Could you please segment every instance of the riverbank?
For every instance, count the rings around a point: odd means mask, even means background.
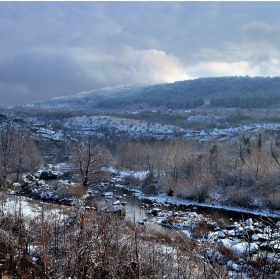
[[[145,195],[141,190],[141,186],[130,186],[119,184],[117,184],[116,187],[123,188],[135,192],[140,199],[146,199],[159,204],[167,204],[177,206],[181,205],[187,207],[205,207],[211,209],[217,209],[221,210],[234,212],[238,213],[251,214],[255,216],[275,218],[280,218],[280,211],[273,211],[269,209],[257,209],[253,210],[240,207],[221,205],[217,203],[201,203],[194,201],[186,199],[179,198],[175,196],[169,196],[165,193],[160,193],[157,195]]]
[[[175,195],[170,196],[166,193],[158,191],[160,192],[155,195],[147,195],[142,192],[140,186],[125,185],[120,183],[115,186],[127,189],[133,191],[138,194],[139,199],[145,199],[161,204],[170,204],[178,206],[181,205],[187,207],[206,207],[210,209],[214,209],[234,212],[239,213],[250,214],[256,216],[275,218],[280,218],[280,210],[274,210],[267,208],[260,208],[244,207],[229,205],[224,205],[220,203],[223,198],[221,194],[216,194],[212,200],[211,198],[211,203],[207,202],[199,202],[185,198],[181,198]],[[123,179],[126,177],[133,176],[141,181],[145,179],[149,171],[132,172],[134,171],[120,171],[112,167],[109,170],[114,173],[118,173],[120,178]]]

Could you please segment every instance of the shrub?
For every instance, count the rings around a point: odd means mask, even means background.
[[[57,186],[56,194],[66,197],[75,196],[80,197],[85,194],[86,190],[81,184],[76,184],[70,183],[72,184],[66,185],[62,184]]]
[[[263,206],[268,208],[272,210],[280,210],[280,190],[276,190],[272,188],[266,188],[262,190],[261,195],[263,202]]]
[[[172,244],[173,242],[172,238],[171,238],[170,234],[168,234],[156,231],[152,231],[149,235],[146,240],[148,241],[148,240],[156,242],[164,242],[166,244]]]
[[[248,208],[255,208],[254,202],[254,198],[252,195],[252,189],[243,187],[241,188],[234,187],[227,191],[224,195],[225,199],[225,203],[230,205]]]
[[[126,185],[139,185],[141,181],[140,180],[140,179],[131,175],[129,176],[124,177],[123,183]]]
[[[157,187],[153,184],[149,185],[146,185],[142,186],[141,191],[142,189],[142,192],[146,195],[157,195],[158,193]]]
[[[166,176],[160,181],[159,186],[160,190],[164,192],[169,193],[171,189],[172,190],[175,191],[176,195],[178,192],[178,188],[179,182],[173,178],[168,176]]]

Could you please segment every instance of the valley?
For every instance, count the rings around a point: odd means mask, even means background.
[[[106,88],[42,102],[0,109],[1,129],[1,189],[3,238],[9,233],[16,245],[7,249],[17,261],[18,271],[27,273],[20,264],[18,254],[28,254],[28,266],[38,266],[40,272],[37,277],[80,277],[84,275],[91,278],[106,277],[147,277],[150,267],[144,258],[153,258],[153,275],[160,278],[166,275],[170,278],[191,277],[215,278],[278,277],[279,271],[280,159],[280,118],[276,91],[272,95],[265,86],[261,87],[266,93],[266,100],[262,103],[256,103],[259,99],[258,89],[255,84],[259,79],[226,78],[218,81],[226,84],[233,81],[252,84],[254,89],[245,96],[252,106],[245,106],[239,95],[239,105],[228,106],[230,92],[224,97],[221,90],[214,99],[214,94],[218,89],[213,86],[217,79],[199,79],[193,82],[156,85],[141,85]],[[51,270],[50,259],[64,267],[63,260],[71,261],[68,253],[76,250],[74,263],[82,259],[84,269],[67,274],[67,270]],[[46,246],[43,235],[32,236],[30,231],[9,231],[19,218],[26,229],[37,219],[37,227],[49,228]],[[131,265],[131,253],[137,269],[124,270],[120,257],[111,259],[111,269],[105,269],[110,259],[102,248],[107,247],[111,254],[128,249],[128,243],[119,243],[128,238],[133,241],[124,256],[126,265]],[[86,253],[88,233],[95,237],[89,241],[96,251],[91,251],[91,261],[77,251],[80,245]],[[26,251],[17,243],[18,237],[24,235],[30,239],[27,246],[40,246],[32,251]],[[58,209],[60,217],[46,219],[49,209]],[[184,98],[184,106],[179,106],[179,97],[187,88],[190,92]],[[15,273],[12,266],[5,262],[6,275]],[[166,263],[166,271],[155,272],[161,262]],[[277,79],[267,78],[263,84],[278,83]],[[64,227],[53,229],[53,222],[64,223]],[[107,262],[94,255],[97,251],[102,253]],[[98,246],[92,244],[101,236],[103,240]],[[154,246],[155,250],[145,252],[146,246]],[[177,260],[174,265],[170,263],[169,255]],[[28,214],[18,215],[24,208],[28,210]],[[6,217],[8,212],[11,218],[9,226]],[[29,214],[33,211],[37,213],[36,219]],[[162,103],[158,103],[160,91],[162,95]],[[118,237],[113,241],[108,233]],[[120,265],[116,271],[113,267],[116,263]],[[264,263],[263,269],[259,269],[259,263]],[[164,249],[173,253],[163,254]],[[77,245],[73,240],[79,236]],[[138,249],[144,257],[139,258]],[[174,102],[169,103],[173,95]],[[96,229],[90,226],[96,223]],[[65,256],[59,255],[59,249]],[[185,102],[190,97],[191,103]],[[183,259],[176,259],[179,254]],[[203,272],[198,272],[203,265]],[[271,103],[272,96],[275,103]]]

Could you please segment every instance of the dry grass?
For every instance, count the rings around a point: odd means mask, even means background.
[[[145,242],[151,241],[156,243],[167,244],[169,245],[174,244],[174,240],[171,238],[170,234],[167,234],[155,231],[153,231],[150,233],[145,235],[144,239],[143,240],[147,241]]]
[[[226,221],[221,215],[220,216],[218,212],[213,212],[215,213],[211,214],[211,219],[216,225],[217,226],[223,228],[230,225],[229,221]]]
[[[133,176],[126,176],[125,178],[124,176],[123,183],[126,185],[133,185],[131,186],[139,185],[141,181],[140,180],[140,179]]]
[[[225,201],[226,203],[232,205],[237,206],[250,208],[254,208],[253,198],[252,194],[255,191],[250,188],[246,187],[237,188],[235,187],[226,191],[225,195],[224,193]]]
[[[144,229],[130,222],[124,223],[117,215],[91,210],[84,211],[78,207],[62,208],[65,216],[62,220],[52,220],[44,218],[48,205],[43,206],[41,216],[34,220],[25,220],[18,217],[1,217],[1,244],[0,259],[5,259],[3,270],[3,275],[9,275],[13,278],[99,278],[120,278],[124,279],[143,278],[196,278],[209,275],[210,271],[204,269],[203,274],[198,273],[200,264],[193,256],[193,252],[197,249],[192,241],[183,240],[181,236],[175,234],[175,239],[169,235],[156,232],[149,234]],[[51,206],[53,211],[55,206]]]
[[[263,206],[266,207],[267,207],[272,210],[280,210],[280,190],[279,190],[272,188],[266,188],[261,191],[261,195],[263,198]]]
[[[98,209],[98,204],[95,200],[89,199],[84,199],[84,203],[89,206],[94,207],[96,209]]]
[[[54,192],[59,195],[72,196],[80,197],[84,195],[86,191],[86,189],[81,185],[83,184],[76,183],[72,183],[68,185],[62,184],[58,184],[57,186],[57,190]]]
[[[182,221],[179,219],[180,218],[173,216],[171,216],[167,218],[166,217],[165,221],[170,224],[173,223],[178,223]]]

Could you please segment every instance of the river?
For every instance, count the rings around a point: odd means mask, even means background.
[[[222,209],[218,209],[202,206],[195,206],[175,205],[162,203],[160,204],[148,199],[140,199],[135,192],[121,187],[116,187],[108,186],[102,190],[106,192],[112,192],[113,194],[112,198],[108,198],[102,195],[100,188],[91,186],[87,189],[93,193],[87,198],[97,201],[104,208],[113,208],[113,203],[118,200],[121,202],[126,202],[125,207],[126,213],[125,220],[137,224],[139,220],[148,220],[143,223],[148,231],[153,231],[165,234],[170,234],[171,230],[170,228],[157,224],[157,217],[149,213],[150,210],[154,208],[159,208],[163,210],[178,212],[180,211],[185,212],[196,212],[215,220],[219,219],[224,221],[225,224],[229,224],[234,222],[251,218],[258,220],[260,216],[248,213],[244,213]]]

